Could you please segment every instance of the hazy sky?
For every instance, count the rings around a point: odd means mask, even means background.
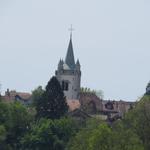
[[[50,77],[54,75],[59,59],[65,57],[69,40],[69,33],[68,29],[72,23],[75,29],[73,36],[73,42],[75,57],[80,59],[82,70],[82,86],[104,91],[105,99],[112,99],[135,100],[145,92],[146,85],[150,79],[150,0],[0,0],[0,81],[2,85],[2,91],[4,92],[7,88],[14,89],[18,91],[31,91],[39,85],[45,86]]]

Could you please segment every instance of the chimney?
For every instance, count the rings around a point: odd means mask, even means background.
[[[5,93],[6,96],[10,96],[10,92],[8,88],[7,91]]]

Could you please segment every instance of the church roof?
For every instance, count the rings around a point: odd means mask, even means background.
[[[72,42],[72,38],[70,36],[70,40],[68,48],[66,57],[65,62],[69,67],[70,69],[74,69],[75,67],[75,62],[74,55]]]

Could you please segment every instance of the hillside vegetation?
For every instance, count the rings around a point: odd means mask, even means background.
[[[34,103],[32,106],[26,107],[19,103],[7,103],[0,101],[0,150],[150,150],[150,95],[144,95],[134,108],[133,108],[126,114],[122,120],[118,120],[112,124],[108,124],[108,123],[98,119],[91,118],[86,120],[84,124],[80,124],[76,119],[72,118],[67,115],[68,108],[63,92],[60,87],[59,82],[53,77],[48,83],[45,89],[39,88],[33,91],[33,95]]]

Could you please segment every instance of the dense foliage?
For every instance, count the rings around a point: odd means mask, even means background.
[[[30,130],[26,134],[23,138],[22,141],[23,149],[28,150],[43,150],[44,147],[44,150],[64,150],[66,145],[69,140],[69,138],[73,136],[75,133],[76,129],[75,125],[71,119],[67,118],[63,118],[58,120],[42,119],[32,125]]]
[[[83,129],[79,132],[77,134],[74,138],[71,139],[68,145],[67,150],[85,150],[83,149],[90,150],[144,150],[143,147],[143,146],[138,136],[131,131],[133,130],[129,129],[125,130],[123,127],[117,124],[117,128],[112,128],[105,123],[102,123],[97,126],[98,127],[92,126],[94,127],[88,125]]]
[[[20,146],[20,140],[22,136],[26,133],[32,120],[33,120],[33,116],[29,113],[28,112],[26,108],[19,103],[12,103],[8,104],[6,103],[0,102],[0,144],[0,149],[14,149],[14,150],[19,148]]]
[[[104,123],[101,123],[98,125],[93,126],[96,123],[92,123],[92,126],[90,124],[90,129],[88,123],[85,128],[81,129],[76,135],[76,136],[72,138],[68,144],[67,150],[80,150],[84,149],[91,150],[139,150],[149,150],[150,148],[150,96],[148,95],[144,95],[134,108],[132,109],[126,114],[124,119],[117,121],[110,126]]]
[[[36,121],[30,110],[19,103],[6,103],[0,102],[0,150],[43,150],[43,146],[45,150],[64,150],[66,146],[67,143],[71,137],[75,135],[75,134],[78,129],[78,127],[74,121],[70,118],[64,118],[52,120],[50,119],[41,118],[40,120]]]
[[[145,150],[150,150],[150,96],[148,95],[144,95],[141,99],[140,101],[134,109],[133,109],[126,115],[124,120],[123,121],[124,126],[127,128],[129,128],[133,130],[138,136],[141,140],[144,146]]]
[[[44,93],[44,89],[42,89],[42,86],[38,86],[37,88],[32,91],[32,104],[33,106],[37,106],[38,103],[42,97],[43,93]]]
[[[29,107],[28,107],[21,104],[17,102],[11,103],[6,103],[0,100],[0,150],[66,150],[150,150],[150,95],[144,95],[138,103],[127,113],[123,119],[110,124],[99,119],[93,118],[87,119],[85,124],[78,124],[78,120],[74,118],[67,117],[66,113],[68,109],[63,92],[57,80],[53,77],[49,82],[44,91],[41,86],[33,91],[32,98],[35,104]],[[37,112],[33,111],[36,107]]]
[[[56,77],[52,77],[50,81],[48,83],[45,90],[40,98],[36,103],[37,117],[39,118],[43,117],[51,119],[58,119],[62,116],[67,113],[68,109],[68,108],[64,94],[59,82]]]

